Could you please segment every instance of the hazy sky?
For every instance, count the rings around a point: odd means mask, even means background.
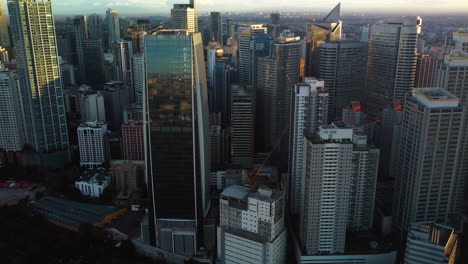
[[[190,0],[52,0],[55,14],[76,14],[103,13],[106,9],[111,7],[120,11],[120,13],[148,13],[169,14],[172,4],[188,2]],[[426,14],[431,13],[463,12],[468,14],[468,0],[363,0],[346,0],[342,2],[342,9],[343,13],[356,11],[359,12],[384,12],[388,11],[393,12],[397,11]],[[340,1],[330,0],[197,0],[197,5],[201,12],[214,11],[274,11],[313,11],[324,12],[332,8]],[[5,3],[7,0],[0,0]]]

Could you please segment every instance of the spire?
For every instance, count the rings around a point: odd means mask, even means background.
[[[335,6],[335,7],[323,20],[323,22],[330,23],[335,22],[339,22],[337,21],[341,20],[341,2]]]

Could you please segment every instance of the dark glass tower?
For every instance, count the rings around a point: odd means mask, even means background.
[[[207,211],[210,167],[208,99],[201,33],[190,33],[186,30],[163,30],[154,35],[145,35],[145,55],[147,83],[146,100],[145,106],[147,126],[146,135],[146,161],[149,181],[153,202],[153,214],[156,232],[156,246],[166,250],[180,254],[191,254],[196,253],[198,248],[204,245],[201,235],[203,214]]]

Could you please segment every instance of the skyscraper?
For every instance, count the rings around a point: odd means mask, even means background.
[[[125,160],[144,160],[144,126],[143,121],[128,120],[130,121],[127,123],[122,125],[122,136],[121,134],[122,142],[122,158]]]
[[[287,166],[288,149],[289,141],[289,133],[291,106],[294,85],[300,81],[300,69],[304,45],[300,38],[291,33],[286,31],[279,37],[276,40],[272,57],[259,58],[258,73],[258,84],[256,100],[257,110],[257,119],[261,126],[256,130],[258,135],[263,135],[263,147],[267,150],[271,150],[275,149],[279,154],[281,166]]]
[[[80,165],[88,167],[99,167],[109,159],[109,146],[107,140],[107,124],[104,122],[92,121],[94,122],[87,122],[80,125],[77,131],[78,135],[78,139],[80,156]]]
[[[94,90],[88,86],[82,85],[77,92],[76,101],[77,99],[77,107],[79,110],[81,117],[81,122],[83,123],[95,121],[106,121],[106,111],[104,103],[104,98],[99,91]]]
[[[396,100],[403,102],[405,98],[406,93],[414,87],[417,59],[417,42],[421,29],[422,19],[418,17],[400,19],[383,21],[371,26],[369,39],[366,93],[366,102],[368,113],[377,116],[382,112],[382,107]]]
[[[129,92],[128,97],[129,95],[129,101],[133,104],[135,95],[132,77],[133,77],[132,70],[132,56],[133,58],[132,42],[128,41],[117,41],[119,42],[114,42],[112,47],[114,58],[114,80],[122,83],[127,86]]]
[[[428,53],[422,54],[417,54],[417,62],[415,80],[414,88],[419,88],[432,87],[435,85],[436,73],[437,69],[438,61],[437,57],[432,54]]]
[[[356,41],[337,40],[324,43],[319,46],[319,77],[325,81],[325,88],[329,94],[329,122],[340,116],[342,108],[351,102],[361,100],[361,94],[365,85],[365,81],[367,65],[367,43]]]
[[[76,55],[78,63],[79,75],[79,83],[83,84],[87,84],[86,75],[86,68],[85,57],[84,52],[85,54],[85,49],[84,42],[88,39],[87,16],[76,16],[73,20],[74,25],[75,39]]]
[[[146,72],[148,88],[146,98],[147,103],[145,120],[147,121],[145,149],[149,183],[153,200],[153,218],[156,231],[156,246],[169,251],[180,254],[193,254],[204,245],[201,233],[203,228],[203,217],[208,208],[209,181],[210,171],[210,158],[208,102],[205,67],[203,55],[203,45],[200,33],[191,33],[187,30],[162,30],[153,35],[145,36],[145,54]]]
[[[108,48],[111,49],[112,45],[113,42],[117,42],[120,41],[120,25],[118,11],[113,9],[108,9],[106,12],[107,27],[108,35]]]
[[[305,83],[296,84],[294,90],[294,95],[291,107],[292,111],[290,141],[289,144],[290,149],[289,156],[289,174],[290,180],[288,188],[289,192],[289,199],[290,211],[294,214],[299,214],[301,197],[302,179],[303,153],[307,136],[318,132],[319,126],[327,124],[328,104],[328,94],[324,87],[324,81],[313,78],[306,78]]]
[[[24,141],[22,113],[22,107],[20,93],[18,85],[18,81],[15,77],[14,73],[10,71],[0,71],[0,113],[2,113],[0,116],[0,149],[6,151],[21,151],[23,148]]]
[[[396,164],[391,165],[395,166],[396,180],[393,209],[394,228],[402,232],[407,231],[410,223],[426,221],[432,221],[442,224],[458,224],[462,213],[463,205],[464,178],[458,171],[461,161],[462,139],[465,135],[462,125],[466,114],[457,97],[441,88],[418,88],[407,94],[400,132],[400,137],[396,152]]]
[[[251,25],[243,25],[239,26],[238,31],[238,76],[240,84],[251,85],[253,84],[252,67],[253,66],[252,61],[250,46],[252,37],[259,34],[266,34],[268,29],[261,24],[253,24]]]
[[[173,9],[171,9],[171,20],[173,29],[183,29],[188,30],[189,33],[194,33],[198,32],[198,15],[197,11],[195,7],[195,0],[190,0],[190,4],[174,4]]]
[[[306,34],[306,55],[305,68],[306,76],[317,77],[319,72],[319,56],[318,51],[321,44],[329,41],[333,41],[341,39],[342,28],[341,13],[341,4],[339,3],[322,21],[318,22],[314,20],[310,21],[307,25]]]
[[[142,105],[143,105],[144,97],[144,92],[146,85],[145,69],[144,58],[142,55],[136,55],[132,57],[132,75],[135,104]]]
[[[37,152],[52,152],[67,149],[69,144],[63,97],[62,87],[55,35],[53,15],[50,1],[24,0],[10,0],[8,4],[14,44],[18,68],[18,77],[20,82],[25,119],[26,143],[31,144]]]
[[[274,13],[270,14],[270,23],[273,25],[279,25],[280,23],[280,14],[278,13]]]
[[[231,88],[232,92],[231,99],[232,97],[231,134],[232,132],[231,150],[232,154],[231,159],[233,164],[239,165],[245,168],[249,168],[252,159],[253,151],[254,123],[254,92],[252,86],[247,86],[232,84]]]
[[[87,19],[88,25],[88,35],[89,39],[93,39],[94,40],[98,39],[102,39],[103,33],[102,34],[103,24],[103,20],[101,16],[96,14],[91,14],[93,15],[88,16],[88,21]]]
[[[0,46],[5,47],[3,48],[11,47],[9,34],[8,31],[8,26],[6,14],[5,10],[2,3],[0,3]]]
[[[223,30],[222,20],[221,16],[219,12],[211,12],[210,16],[211,28],[211,34],[213,38],[214,36],[215,41],[221,43],[222,46],[223,42]]]

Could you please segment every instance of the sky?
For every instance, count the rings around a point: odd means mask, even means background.
[[[169,14],[172,4],[177,3],[188,3],[189,0],[52,0],[55,15],[70,14],[81,14],[104,13],[107,8],[113,8],[118,10],[123,14]],[[463,12],[468,15],[468,0],[355,0],[344,0],[342,3],[342,9],[343,13],[359,12],[369,13],[374,12],[398,12],[413,13],[417,14]],[[276,11],[282,12],[291,11],[306,11],[325,12],[332,9],[339,1],[335,0],[226,0],[196,0],[196,4],[200,12],[219,11],[267,11],[265,12]],[[7,0],[0,0],[5,3]]]

